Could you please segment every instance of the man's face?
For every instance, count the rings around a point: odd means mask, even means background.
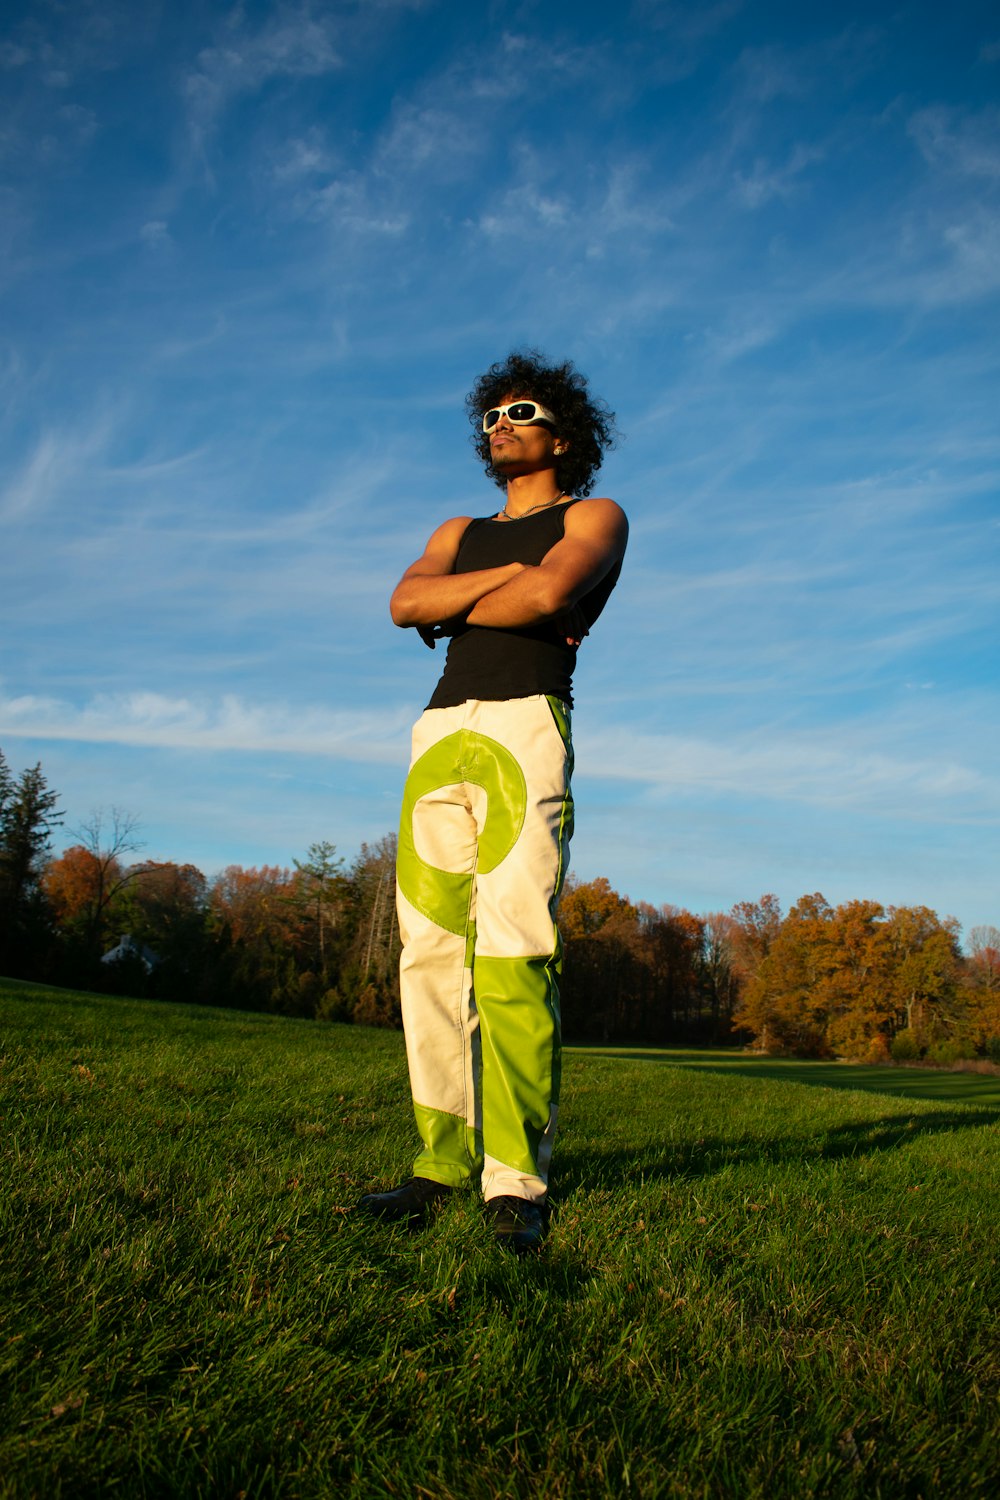
[[[497,471],[511,476],[555,467],[557,459],[556,448],[563,446],[550,425],[541,423],[528,425],[512,423],[504,413],[489,436],[491,462]],[[502,407],[518,400],[534,400],[529,391],[505,394],[497,404]]]

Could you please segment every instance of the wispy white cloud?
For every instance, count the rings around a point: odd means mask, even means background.
[[[408,229],[411,223],[411,213],[407,208],[394,202],[392,194],[383,194],[365,173],[351,172],[328,183],[312,192],[305,204],[309,217],[327,222],[339,231],[363,236],[398,237]]]
[[[29,515],[38,520],[54,500],[63,498],[67,487],[75,486],[82,471],[89,469],[96,457],[104,451],[114,426],[112,420],[106,415],[94,419],[94,426],[43,432],[31,452],[0,490],[0,521],[11,521]]]
[[[66,168],[83,156],[100,129],[100,122],[95,109],[70,103],[45,111],[44,118],[38,119],[38,112],[24,107],[11,106],[0,120],[0,161],[6,165],[11,176],[30,186],[33,172],[53,173]]]
[[[669,208],[663,183],[651,169],[651,163],[638,157],[617,156],[609,165],[602,201],[594,218],[607,235],[634,234],[653,236],[671,233],[677,226]]]
[[[895,816],[929,823],[1000,819],[1000,779],[948,754],[901,755],[879,747],[879,729],[842,730],[833,744],[826,731],[790,732],[780,727],[732,740],[644,732],[621,728],[590,729],[579,736],[578,751],[589,782],[636,782],[656,796],[681,797],[690,792],[732,793],[823,808],[874,809],[883,817]],[[402,709],[337,710],[323,705],[282,702],[257,703],[229,693],[216,700],[136,691],[98,696],[79,707],[54,697],[0,696],[0,734],[6,737],[226,753],[276,753],[293,757],[321,756],[370,764],[398,765],[410,715]]]
[[[836,93],[840,98],[875,67],[885,41],[885,28],[880,25],[861,26],[851,23],[837,31],[800,45],[772,42],[746,46],[737,60],[734,71],[741,97],[763,107],[781,99],[798,101],[807,99],[821,91]]]
[[[55,112],[55,117],[75,148],[80,149],[89,144],[99,127],[98,116],[93,109],[77,104],[65,104]]]
[[[158,19],[156,7],[136,8],[124,0],[78,0],[72,7],[64,9],[54,6],[28,6],[20,19],[11,21],[9,33],[0,44],[0,68],[32,71],[47,88],[66,90],[83,75],[108,72],[116,68],[137,42],[150,37]]]
[[[922,214],[920,223],[905,225],[895,254],[875,253],[866,264],[856,268],[858,274],[844,279],[842,291],[885,306],[907,305],[929,309],[979,301],[993,295],[1000,286],[1000,209],[969,203],[950,211],[937,209],[929,220]]]
[[[32,57],[32,52],[22,41],[18,42],[6,39],[0,43],[0,67],[7,71],[11,71],[23,68],[29,63]]]
[[[712,44],[725,34],[727,28],[744,11],[744,0],[722,0],[696,5],[681,3],[676,0],[631,0],[630,19],[640,37],[644,32],[662,44],[648,49],[645,59],[651,74],[660,82],[677,82],[687,78],[695,71]]]
[[[268,80],[278,77],[317,77],[344,67],[344,61],[335,42],[335,24],[331,15],[315,16],[307,6],[278,5],[258,28],[247,25],[242,7],[231,11],[213,45],[200,51],[195,66],[184,79],[184,93],[188,107],[188,126],[197,148],[202,150],[213,127],[237,97],[258,91]]]
[[[79,708],[59,698],[28,695],[0,698],[0,733],[11,737],[221,752],[276,752],[297,756],[320,755],[363,762],[397,763],[409,716],[399,711],[336,711],[324,706],[296,705],[286,702],[252,703],[229,693],[216,700],[171,697],[146,691],[99,695]]]
[[[915,112],[909,119],[907,129],[928,163],[947,172],[994,180],[1000,179],[1000,110],[991,108],[976,112],[968,112],[952,107],[937,105]]]
[[[780,44],[746,47],[739,57],[737,68],[745,95],[757,103],[766,104],[778,98],[800,99],[808,91],[809,83],[803,61],[806,54],[801,51],[796,53]]]
[[[373,168],[376,173],[399,177],[415,174],[416,183],[425,192],[428,174],[436,180],[447,182],[464,176],[471,161],[482,151],[484,143],[480,136],[480,121],[463,114],[461,108],[447,108],[442,105],[405,100],[397,104],[390,123],[374,154]]]
[[[668,31],[674,41],[696,42],[700,43],[717,35],[744,7],[744,0],[715,0],[694,7],[675,0],[632,0],[631,13],[634,21],[650,27],[655,31]]]
[[[142,243],[152,250],[161,250],[171,246],[172,240],[167,223],[163,220],[150,220],[142,225],[139,232]]]
[[[592,731],[579,739],[578,750],[588,778],[634,780],[661,794],[680,798],[687,792],[737,793],[746,798],[800,803],[819,808],[866,809],[921,822],[959,822],[1000,819],[1000,779],[948,755],[902,756],[878,747],[878,734],[841,729],[834,744],[828,732],[759,731],[735,742],[674,735],[636,734],[620,729]]]
[[[812,164],[822,160],[825,153],[818,148],[796,143],[783,165],[774,166],[762,158],[757,158],[748,173],[736,172],[735,181],[737,196],[751,209],[759,208],[775,198],[787,198],[802,188],[802,177]]]
[[[705,334],[705,345],[708,356],[722,366],[765,347],[774,340],[779,331],[779,325],[763,311],[751,311],[744,315],[734,312],[722,327],[707,330]]]
[[[566,198],[548,194],[537,186],[529,183],[522,183],[505,191],[496,209],[480,216],[478,227],[487,237],[514,236],[519,242],[536,230],[548,231],[565,228],[571,209]]]
[[[327,133],[316,125],[312,125],[303,134],[278,142],[272,151],[271,170],[277,184],[294,183],[332,176],[341,166],[340,155],[333,149]]]

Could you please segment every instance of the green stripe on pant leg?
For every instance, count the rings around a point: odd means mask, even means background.
[[[555,1034],[553,1050],[552,1095],[553,1104],[558,1105],[561,1092],[561,1014],[559,990],[559,982],[562,970],[563,949],[561,935],[558,929],[554,924],[554,951],[549,968],[551,990],[549,1003],[552,1009],[555,1023]]]
[[[564,744],[567,758],[565,791],[561,811],[558,837],[559,853],[559,863],[555,885],[550,905],[554,916],[565,877],[569,846],[574,830],[575,807],[571,789],[571,779],[575,763],[571,731],[571,713],[567,705],[553,695],[547,695],[547,701],[554,720]],[[557,930],[555,974],[561,973],[561,944]]]
[[[481,1170],[483,1165],[482,1144],[477,1132],[461,1118],[414,1102],[413,1107],[418,1130],[424,1148],[417,1157],[413,1169],[414,1175],[427,1178],[450,1187],[462,1187]]]
[[[572,714],[568,705],[558,698],[552,695],[546,695],[549,707],[567,753],[568,765],[567,782],[572,775],[574,767],[574,755],[572,743]]]
[[[557,983],[558,957],[554,955],[522,958],[475,957],[474,988],[480,1024],[483,1090],[483,1144],[490,1155],[521,1174],[532,1175],[538,1172],[538,1147],[549,1120],[551,1105],[557,1102],[560,1032]]]

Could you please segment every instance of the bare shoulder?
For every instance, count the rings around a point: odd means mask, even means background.
[[[432,536],[450,537],[456,535],[461,536],[473,518],[466,515],[462,515],[449,518],[437,527]]]
[[[625,512],[618,503],[607,497],[589,497],[578,501],[568,508],[565,520],[565,534],[572,536],[577,535],[613,540],[623,546],[628,537],[628,522]]]
[[[456,516],[449,519],[439,525],[430,536],[424,554],[442,552],[457,552],[463,536],[472,519],[470,516]]]

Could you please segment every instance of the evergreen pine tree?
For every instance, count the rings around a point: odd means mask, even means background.
[[[33,953],[44,927],[44,901],[38,884],[50,846],[52,829],[62,822],[63,815],[56,811],[59,795],[48,788],[40,763],[24,771],[16,783],[0,751],[0,971],[13,974],[25,974],[30,970]]]

